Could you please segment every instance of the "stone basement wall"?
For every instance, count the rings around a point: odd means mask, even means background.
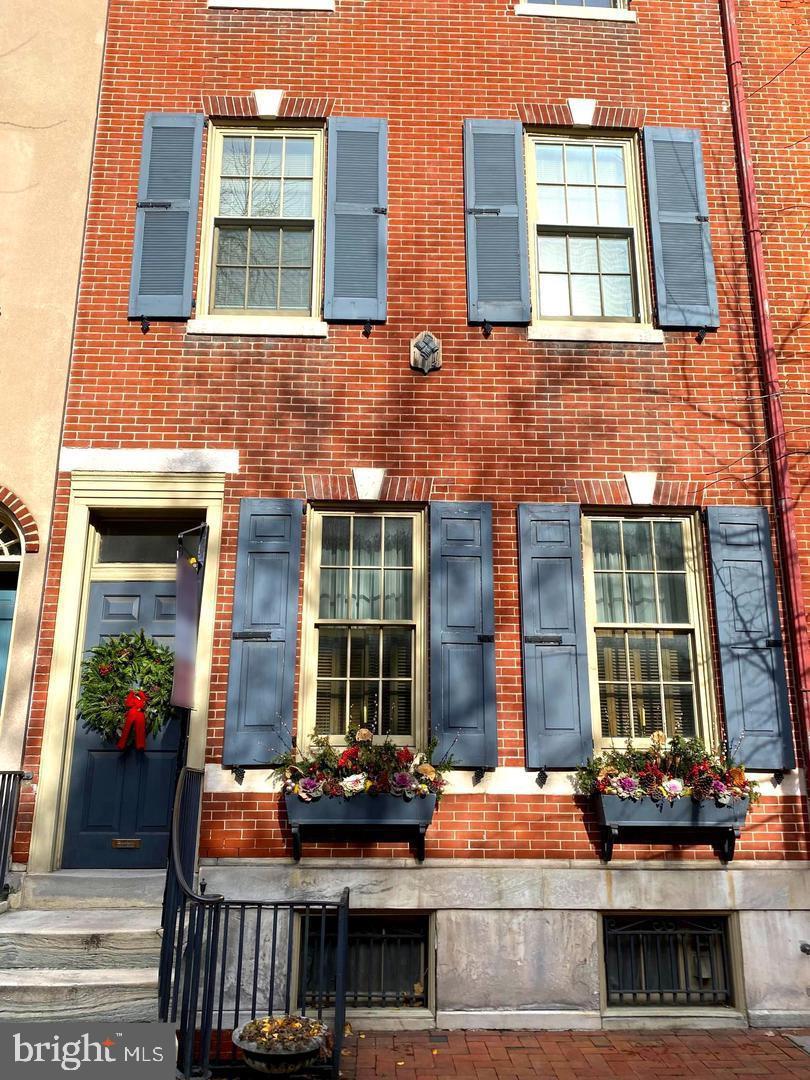
[[[523,730],[515,507],[519,501],[566,501],[611,488],[626,470],[657,469],[672,502],[769,503],[759,384],[753,348],[733,144],[717,0],[647,0],[634,23],[516,17],[506,0],[396,5],[340,0],[335,14],[208,9],[203,0],[112,0],[64,441],[67,447],[130,448],[204,447],[239,451],[243,468],[227,485],[207,757],[215,771],[221,758],[239,498],[302,496],[305,474],[347,475],[353,465],[386,467],[394,476],[434,477],[432,498],[481,499],[493,502],[500,763],[523,767]],[[332,324],[325,340],[186,336],[184,323],[153,321],[148,335],[126,317],[142,121],[145,110],[200,111],[205,95],[247,95],[261,87],[283,87],[290,98],[330,98],[333,115],[383,116],[389,119],[389,315],[366,339],[358,326]],[[699,345],[693,333],[666,333],[662,346],[532,342],[523,328],[496,327],[490,339],[466,322],[462,120],[468,117],[517,118],[530,102],[556,116],[570,96],[643,113],[647,123],[702,129],[722,327]],[[449,796],[428,836],[428,856],[591,858],[593,829],[570,797]],[[289,850],[275,799],[233,787],[206,797],[202,845],[208,855],[285,855]],[[25,765],[37,775],[68,502],[69,476],[60,475]],[[767,800],[754,816],[740,852],[763,860],[806,858],[806,822],[800,797]],[[426,327],[443,341],[443,369],[425,379],[408,368],[408,342]],[[15,856],[26,861],[34,788],[24,792]],[[694,857],[694,853],[619,848],[617,858]]]
[[[344,887],[350,887],[352,911],[418,910],[435,912],[436,968],[436,1012],[399,1010],[391,1026],[436,1026],[442,1028],[604,1028],[651,1026],[804,1026],[810,1024],[810,959],[801,952],[800,943],[810,939],[810,871],[799,867],[735,867],[724,872],[702,866],[647,869],[640,865],[618,869],[530,863],[524,860],[507,865],[426,865],[316,861],[300,867],[229,860],[201,867],[209,892],[224,892],[245,899],[337,899]],[[731,913],[730,940],[735,970],[735,1009],[605,1008],[601,983],[601,914],[638,910]],[[374,1027],[388,1022],[377,1012]]]

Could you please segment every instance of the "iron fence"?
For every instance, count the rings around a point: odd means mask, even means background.
[[[9,889],[6,878],[11,862],[11,850],[19,803],[20,791],[23,780],[31,780],[32,774],[19,771],[0,771],[0,900],[6,899]]]
[[[193,890],[203,773],[186,767],[181,772],[175,801],[170,858],[165,894],[159,988],[159,1018],[178,1025],[178,1075],[188,1078],[222,1071],[231,1075],[243,1065],[233,1055],[231,1033],[255,1016],[293,1014],[328,1020],[333,1031],[329,1059],[312,1070],[337,1079],[344,1032],[349,890],[345,889],[339,901],[277,901],[234,900]],[[327,960],[327,926],[336,926],[334,960]]]

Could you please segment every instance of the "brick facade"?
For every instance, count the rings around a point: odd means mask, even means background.
[[[770,504],[759,381],[754,345],[719,14],[714,0],[684,5],[646,0],[635,23],[516,17],[508,0],[392,5],[382,0],[338,0],[336,13],[207,9],[203,0],[112,0],[64,443],[102,448],[237,447],[241,471],[227,479],[207,758],[216,767],[221,760],[239,500],[245,497],[299,497],[327,490],[329,497],[349,497],[352,466],[379,466],[436,498],[491,501],[494,512],[499,763],[522,768],[524,747],[515,506],[526,501],[580,501],[587,505],[627,504],[623,472],[653,469],[659,477],[656,505]],[[306,102],[288,115],[376,116],[389,119],[389,318],[365,337],[360,325],[330,324],[328,340],[187,335],[184,322],[152,320],[148,334],[126,316],[143,112],[198,110],[202,101],[220,116],[253,107],[253,88],[283,87],[286,101]],[[721,328],[698,343],[694,331],[666,332],[663,345],[528,341],[525,328],[497,326],[489,338],[467,323],[461,121],[471,116],[569,124],[568,98],[597,100],[596,124],[650,124],[701,129],[720,299]],[[428,835],[428,856],[452,858],[594,859],[596,834],[589,810],[571,796],[450,794]],[[274,795],[236,791],[206,795],[201,843],[203,857],[276,857],[290,854],[288,832]],[[759,861],[807,858],[806,802],[799,795],[764,799],[739,845],[742,856]],[[38,770],[70,480],[63,474],[58,485],[51,555],[25,767]],[[789,284],[773,291],[790,386],[801,384],[800,344],[805,307],[794,281],[803,268],[785,245],[772,255],[775,278]],[[425,378],[408,367],[409,341],[425,328],[443,341],[443,368]],[[706,849],[617,848],[617,860],[707,858]],[[769,113],[760,147],[764,158],[801,131]],[[802,217],[767,203],[767,219],[795,239]],[[313,853],[355,856],[403,854],[402,848],[342,846]],[[24,794],[16,856],[25,861],[33,793]],[[755,43],[757,71],[765,75],[787,50],[777,42],[767,57]],[[793,426],[805,421],[799,394],[789,399]],[[776,20],[804,16],[768,0]],[[777,200],[800,202],[798,192],[783,191]],[[810,523],[804,522],[802,541],[810,546]],[[799,115],[800,94],[786,106]]]

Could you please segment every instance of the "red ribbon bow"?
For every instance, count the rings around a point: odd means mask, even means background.
[[[148,699],[145,692],[130,690],[125,700],[126,716],[124,726],[117,744],[118,750],[124,750],[127,744],[130,732],[134,728],[134,742],[136,750],[145,750],[146,738],[146,719],[144,710]]]

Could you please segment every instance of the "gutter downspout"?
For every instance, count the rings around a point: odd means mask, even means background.
[[[719,0],[726,60],[748,264],[756,345],[765,395],[765,415],[768,438],[767,448],[782,576],[786,626],[789,631],[796,709],[806,748],[810,752],[810,645],[795,521],[795,502],[792,494],[775,342],[769,307],[760,217],[753,168],[737,15],[737,0]]]

